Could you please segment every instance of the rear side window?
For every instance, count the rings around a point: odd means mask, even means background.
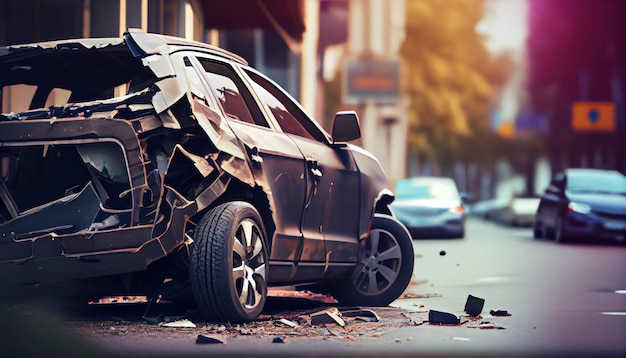
[[[215,96],[219,101],[227,117],[234,120],[238,120],[257,125],[268,127],[267,122],[256,105],[251,95],[238,77],[231,69],[224,65],[209,60],[199,59],[205,71],[208,81]]]
[[[324,140],[325,136],[312,122],[297,105],[276,86],[261,76],[253,72],[246,71],[250,78],[255,91],[263,102],[268,106],[279,125],[284,132],[320,142]]]

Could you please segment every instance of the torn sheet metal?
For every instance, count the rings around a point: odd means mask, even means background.
[[[153,96],[152,103],[156,112],[161,113],[169,108],[185,95],[184,89],[180,88],[177,78],[166,78],[154,83],[161,90]]]
[[[76,232],[83,230],[87,230],[94,221],[100,209],[100,201],[92,184],[90,184],[79,193],[60,199],[49,204],[26,211],[16,218],[0,226],[0,243],[5,243],[13,241],[18,241],[46,233],[54,233],[58,234]]]
[[[146,66],[150,68],[157,78],[163,78],[171,76],[175,76],[175,72],[168,57],[163,56],[159,55],[150,55],[142,58],[142,63]]]

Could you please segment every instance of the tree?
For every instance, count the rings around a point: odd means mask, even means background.
[[[474,30],[484,16],[484,0],[407,0],[406,5],[406,37],[401,50],[406,70],[403,88],[409,95],[411,100],[408,145],[409,155],[440,166],[445,170],[460,161],[492,161],[502,154],[493,150],[498,147],[506,147],[498,136],[491,130],[489,122],[492,100],[498,89],[505,83],[512,68],[512,61],[506,53],[494,57],[486,48],[483,37]]]

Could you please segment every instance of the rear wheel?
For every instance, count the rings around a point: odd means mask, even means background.
[[[259,213],[253,206],[245,202],[230,202],[219,205],[207,212],[196,228],[190,262],[190,277],[195,301],[202,314],[211,321],[246,322],[255,320],[261,312],[265,303],[267,294],[267,251],[266,236]]]
[[[389,215],[377,215],[374,219],[369,237],[362,248],[360,261],[355,269],[351,279],[334,283],[333,288],[333,294],[343,305],[383,306],[387,306],[401,295],[408,285],[412,276],[414,264],[413,242],[406,228]]]
[[[543,230],[539,221],[535,221],[533,228],[533,238],[536,239],[540,239],[544,237],[543,232]]]

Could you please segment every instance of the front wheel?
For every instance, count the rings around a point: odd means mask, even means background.
[[[190,260],[190,278],[195,301],[203,316],[211,321],[241,323],[255,320],[263,309],[267,294],[267,278],[268,274],[266,234],[258,211],[247,202],[229,202],[217,206],[206,213],[196,228]]]
[[[555,222],[554,237],[555,241],[559,243],[565,243],[569,241],[569,237],[567,235],[564,228],[565,224],[561,215],[558,215]]]
[[[373,221],[370,234],[364,243],[359,261],[351,278],[334,284],[333,295],[344,305],[377,306],[387,306],[396,299],[404,292],[410,281],[413,273],[414,261],[413,242],[410,235],[404,226],[391,216],[383,215],[376,215]]]

